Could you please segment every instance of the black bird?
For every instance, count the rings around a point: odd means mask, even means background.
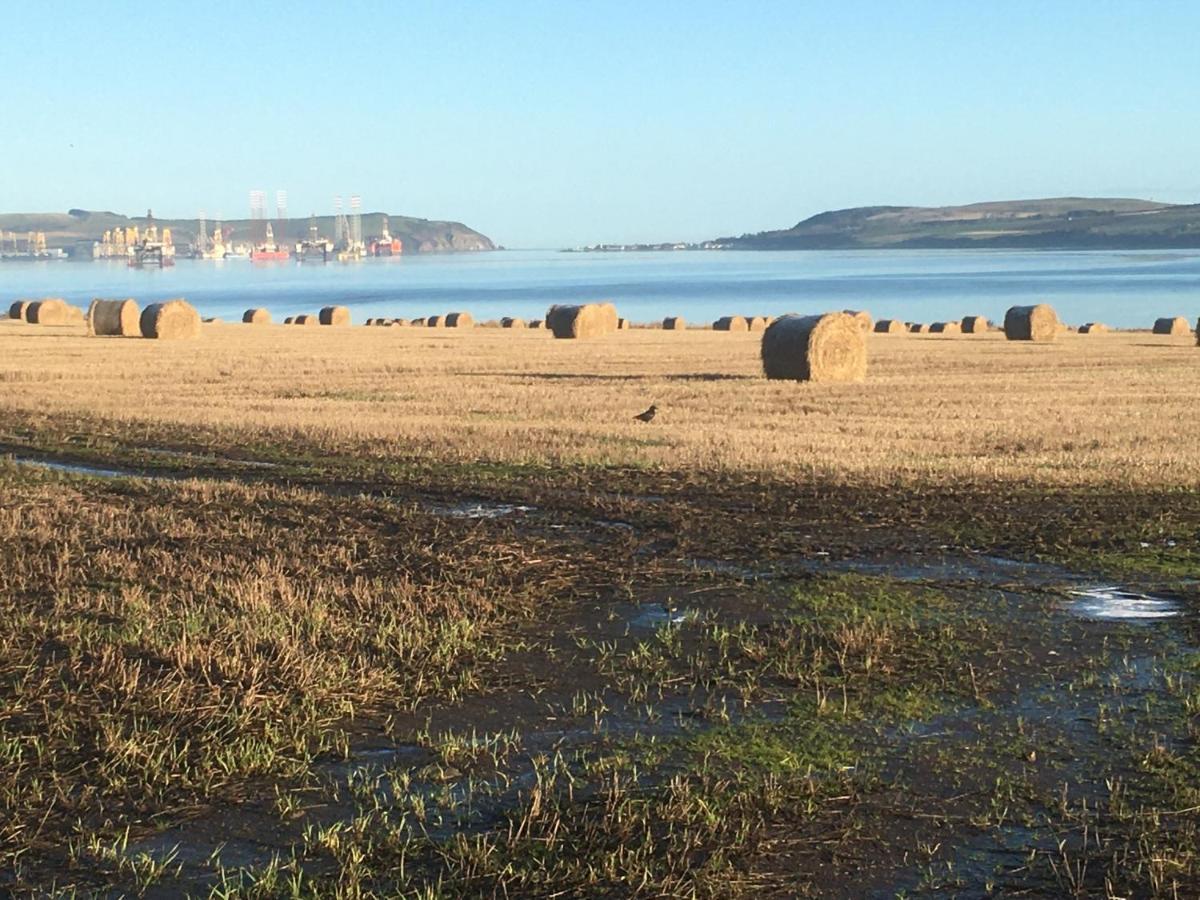
[[[636,418],[635,419],[645,423],[651,422],[654,418],[656,414],[656,407],[653,403],[647,410],[633,417]]]

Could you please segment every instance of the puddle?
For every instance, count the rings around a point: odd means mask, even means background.
[[[35,467],[58,472],[102,478],[129,478],[144,477],[133,471],[112,469],[83,464],[67,463],[16,457],[12,457],[12,462],[21,465]]]
[[[425,506],[426,510],[434,515],[450,518],[475,519],[493,519],[508,516],[528,513],[536,510],[536,507],[523,505],[499,503],[488,501],[464,501],[459,503],[449,504],[429,504]]]
[[[629,618],[629,626],[639,628],[655,629],[665,626],[677,626],[693,620],[697,617],[697,612],[693,609],[670,608],[660,603],[637,604],[635,613]]]
[[[1068,605],[1070,611],[1084,618],[1103,620],[1153,620],[1171,618],[1180,615],[1179,605],[1174,601],[1134,592],[1115,586],[1103,586],[1084,590],[1070,591],[1071,595],[1077,598]]]

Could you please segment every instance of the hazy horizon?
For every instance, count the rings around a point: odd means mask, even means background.
[[[71,207],[168,218],[246,218],[250,189],[287,190],[291,217],[331,213],[333,195],[360,194],[364,210],[460,221],[510,248],[701,239],[786,227],[823,210],[866,205],[943,205],[1062,196],[1131,197],[1169,202],[1200,200],[1194,165],[1200,126],[1188,115],[1198,78],[1179,75],[1200,21],[1200,9],[1184,4],[1013,4],[963,7],[947,3],[805,5],[761,3],[747,16],[715,4],[568,6],[523,2],[498,10],[472,7],[453,17],[429,3],[398,9],[347,2],[332,16],[316,5],[298,3],[286,15],[229,2],[209,3],[198,20],[192,10],[69,2],[52,18],[26,5],[6,10],[7,111],[4,156],[8,172],[0,212],[64,212]]]

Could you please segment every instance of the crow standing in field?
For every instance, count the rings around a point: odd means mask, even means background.
[[[656,407],[653,403],[647,410],[633,417],[637,420],[646,423],[652,422],[656,414]]]

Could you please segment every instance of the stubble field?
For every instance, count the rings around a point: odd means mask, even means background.
[[[1200,633],[1200,425],[1191,409],[1200,389],[1200,352],[1193,340],[1136,333],[1064,337],[1050,346],[1007,343],[1001,337],[871,336],[865,385],[798,385],[761,379],[755,335],[639,330],[581,343],[534,332],[209,325],[194,343],[109,339],[0,320],[0,615],[0,889],[28,895],[427,896],[730,896],[1189,895],[1200,889]],[[653,402],[661,412],[649,426],[631,418]]]

